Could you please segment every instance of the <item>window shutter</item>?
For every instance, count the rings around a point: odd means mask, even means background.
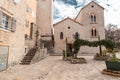
[[[11,29],[12,32],[15,32],[16,30],[16,19],[14,18],[12,18]]]
[[[3,15],[2,11],[0,11],[0,27],[2,27],[2,23]]]

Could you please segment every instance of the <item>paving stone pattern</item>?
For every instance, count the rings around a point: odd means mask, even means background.
[[[50,56],[45,59],[41,61],[34,64],[28,65],[17,65],[13,67],[9,67],[6,71],[0,72],[0,80],[120,80],[120,77],[115,77],[101,74],[101,71],[106,68],[104,61],[99,61],[93,60],[93,56],[81,56],[84,57],[86,60],[87,58],[87,64],[72,64],[68,61],[62,61],[62,57],[60,56]],[[119,57],[120,59],[120,56]]]

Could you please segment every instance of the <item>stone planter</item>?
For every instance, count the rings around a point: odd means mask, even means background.
[[[94,55],[94,60],[107,61],[105,60],[111,59],[111,56],[107,55],[101,55],[97,53]]]
[[[96,56],[95,54],[94,59],[95,60],[106,61],[107,60],[111,58],[111,57],[107,55],[103,56]]]
[[[73,64],[77,64],[82,63],[86,63],[86,59],[82,58],[73,59],[72,57],[71,62]]]
[[[107,61],[105,61],[107,69],[111,70],[120,71],[120,62]]]

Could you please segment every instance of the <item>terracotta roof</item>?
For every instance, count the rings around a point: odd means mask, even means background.
[[[69,19],[70,20],[80,25],[82,25],[82,24],[74,20],[69,17],[66,18],[54,24],[53,25],[54,28],[55,26],[56,25],[63,22],[64,21]]]
[[[75,19],[76,21],[76,19],[83,9],[92,3],[94,3],[100,7],[104,9],[104,7],[103,7],[97,3],[93,1],[92,1],[86,5],[82,8],[81,9]]]

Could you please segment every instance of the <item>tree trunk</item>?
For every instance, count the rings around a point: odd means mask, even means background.
[[[102,48],[100,43],[99,46],[100,54],[102,57]],[[98,41],[100,41],[100,36],[98,36]]]
[[[77,54],[75,54],[75,58],[77,58]]]

